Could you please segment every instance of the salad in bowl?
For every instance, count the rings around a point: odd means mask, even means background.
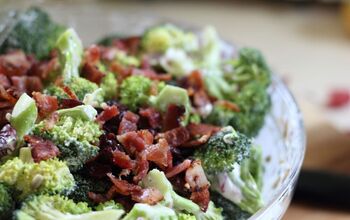
[[[168,23],[151,27],[139,36],[112,35],[84,48],[77,32],[73,29],[56,23],[44,12],[36,7],[17,15],[15,24],[0,47],[0,211],[0,219],[37,220],[62,219],[66,220],[95,219],[115,220],[166,219],[192,220],[247,219],[263,207],[262,191],[264,170],[262,148],[253,141],[260,130],[271,107],[271,97],[268,91],[271,81],[271,72],[260,52],[252,48],[242,48],[236,51],[220,37],[213,27],[207,27],[197,32],[189,31]]]

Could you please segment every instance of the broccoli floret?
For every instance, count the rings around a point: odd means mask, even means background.
[[[211,198],[215,204],[223,209],[222,215],[223,214],[225,220],[246,220],[252,215],[247,212],[244,211],[232,202],[230,200],[226,199],[218,193],[213,191],[210,193],[211,197]]]
[[[138,67],[140,65],[140,61],[134,56],[129,55],[128,56],[126,52],[121,50],[117,50],[115,58],[115,60],[119,63],[124,66],[133,66]]]
[[[95,210],[98,211],[109,210],[114,209],[118,210],[123,209],[123,206],[121,204],[117,203],[113,200],[108,201],[103,203],[100,203],[99,205],[95,207]]]
[[[57,195],[49,196],[51,195],[37,195],[39,196],[34,196],[23,203],[21,209],[16,212],[16,216],[18,220],[54,220],[58,219],[63,220],[92,220],[96,219],[113,220],[118,220],[124,213],[124,209],[111,209],[99,211],[93,211],[88,207],[87,203],[81,202],[77,203],[65,197]]]
[[[26,158],[21,154],[24,152],[28,153],[31,150],[23,150],[22,151],[23,147],[20,152],[20,157],[16,157],[10,160],[6,161],[0,168],[0,182],[7,184],[20,192],[19,198],[22,199],[31,194],[36,193],[54,193],[66,191],[71,190],[75,185],[74,179],[67,166],[66,163],[57,159],[51,159],[44,161],[40,161],[39,163],[29,162],[22,161],[20,158]]]
[[[123,81],[120,88],[120,99],[121,103],[127,106],[130,110],[135,111],[137,110],[137,108],[142,106],[148,103],[152,81],[149,79],[143,76],[130,76]]]
[[[194,215],[181,213],[177,215],[178,220],[196,220],[196,217]]]
[[[10,187],[5,184],[0,183],[0,219],[11,219],[12,213],[12,212],[14,209],[15,202],[13,196],[13,191]]]
[[[147,220],[175,220],[177,219],[176,214],[174,210],[163,205],[159,204],[152,206],[151,206],[147,204],[138,203],[134,205],[134,206],[131,210],[123,219],[124,220],[136,220],[140,219]]]
[[[111,183],[108,181],[92,179],[80,174],[76,173],[74,174],[73,174],[75,181],[76,185],[73,190],[70,190],[63,195],[65,195],[76,202],[85,202],[89,204],[89,205],[93,205],[93,202],[89,199],[88,194],[88,192],[93,192],[103,194],[111,187]]]
[[[67,86],[76,94],[79,100],[83,101],[85,96],[94,92],[98,89],[98,85],[84,78],[80,77],[74,77],[72,80],[64,84]],[[59,100],[67,98],[69,98],[67,94],[64,92],[62,88],[54,85],[49,85],[44,91],[45,94],[53,96],[57,96]],[[103,93],[97,95],[99,96],[95,99],[99,102],[103,101]]]
[[[251,214],[253,214],[259,210],[263,205],[262,197],[261,196],[261,192],[257,183],[251,174],[248,167],[246,163],[243,162],[241,166],[235,162],[233,171],[220,173],[216,177],[211,177],[212,189],[220,193],[222,196],[236,204],[238,206],[243,210]]]
[[[60,156],[59,156],[62,160],[66,161],[71,171],[76,171],[83,167],[86,161],[97,155],[99,148],[94,144],[97,144],[99,140],[99,136],[103,133],[100,129],[98,124],[94,121],[88,120],[83,120],[82,118],[74,117],[64,115],[59,118],[59,120],[51,129],[47,130],[45,127],[45,120],[36,125],[32,132],[36,135],[53,141],[58,147],[60,151]]]
[[[153,27],[146,31],[141,40],[141,46],[146,52],[155,53],[161,53],[165,52],[168,48],[172,47],[181,48],[187,51],[193,50],[198,47],[198,42],[196,36],[192,33],[184,31],[173,25],[168,24],[164,25]]]
[[[34,54],[38,59],[41,59],[47,57],[52,49],[53,49],[57,40],[59,36],[66,28],[53,22],[50,18],[48,14],[38,8],[32,7],[22,14],[19,15],[17,23],[14,28],[10,33],[0,48],[0,53],[4,53],[6,50],[13,49],[20,49],[30,54]]]
[[[250,149],[252,144],[251,140],[243,134],[236,131],[230,126],[224,128],[219,132],[212,136],[208,141],[205,146],[199,149],[195,153],[195,157],[201,160],[204,168],[207,173],[213,174],[226,171],[230,171],[234,168],[234,163],[240,163],[249,156]]]
[[[160,66],[168,73],[175,77],[176,78],[180,78],[185,76],[189,74],[196,68],[195,65],[190,57],[186,54],[184,50],[175,48],[170,48],[165,52],[164,56],[161,57],[159,61]]]
[[[258,185],[258,189],[261,191],[262,190],[263,182],[263,175],[264,171],[263,162],[262,148],[258,146],[255,146],[251,148],[251,149],[249,158],[245,160],[242,162],[242,166],[247,167],[248,167],[249,170],[257,185]]]
[[[118,89],[118,83],[116,78],[114,74],[112,73],[108,73],[102,80],[100,86],[101,90],[102,88],[104,100],[110,100],[116,98]]]
[[[156,169],[152,169],[142,181],[142,185],[146,187],[153,187],[159,190],[163,194],[164,200],[160,203],[164,205],[164,206],[171,207],[180,213],[184,212],[196,216],[196,219],[201,220],[218,220],[222,219],[221,210],[220,208],[216,208],[212,201],[210,202],[208,208],[206,212],[201,211],[200,207],[195,203],[190,200],[180,196],[174,191],[172,185],[167,179],[164,173]]]

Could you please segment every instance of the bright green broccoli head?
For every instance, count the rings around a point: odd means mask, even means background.
[[[102,80],[100,86],[103,92],[103,96],[104,100],[109,100],[113,99],[117,97],[118,87],[118,83],[116,78],[114,74],[112,73],[108,73]]]
[[[66,163],[57,159],[51,159],[37,163],[31,162],[28,163],[23,161],[18,157],[16,157],[3,164],[0,168],[0,182],[7,184],[15,189],[21,193],[19,197],[23,199],[27,196],[34,193],[54,193],[66,191],[71,190],[75,185],[74,179],[67,166]]]
[[[194,215],[181,213],[177,215],[178,220],[196,220],[196,217]]]
[[[99,148],[94,144],[98,144],[99,136],[103,133],[100,129],[98,124],[94,121],[84,120],[80,118],[68,116],[61,116],[58,121],[51,129],[47,130],[45,127],[45,120],[36,125],[33,131],[34,134],[53,141],[58,147],[60,151],[60,158],[66,162],[70,169],[70,170],[75,171],[80,169],[84,165],[86,161],[97,155]]]
[[[135,111],[137,110],[137,108],[147,104],[150,96],[150,92],[152,84],[151,80],[143,76],[131,76],[125,79],[122,83],[120,89],[120,99],[121,103],[127,106],[130,110]]]
[[[95,210],[98,211],[109,210],[113,209],[118,210],[123,209],[123,206],[121,204],[117,203],[113,200],[112,200],[105,202],[101,203],[95,207]]]
[[[201,160],[205,171],[211,174],[223,172],[232,170],[235,163],[240,163],[249,156],[250,149],[252,143],[250,139],[241,133],[235,131],[232,127],[229,126],[224,128],[219,132],[212,136],[208,141],[205,146],[199,149],[195,153],[195,157]]]
[[[48,14],[37,8],[33,7],[18,16],[18,21],[14,28],[7,37],[4,43],[0,47],[0,52],[3,53],[9,49],[20,49],[30,54],[34,54],[39,60],[48,56],[50,52],[55,46],[56,41],[61,33],[66,29],[64,27],[53,22],[50,18]]]
[[[161,53],[165,52],[168,48],[172,47],[181,48],[185,50],[191,50],[195,49],[198,45],[196,37],[193,33],[188,33],[180,29],[173,25],[167,24],[165,25],[157,26],[150,29],[143,35],[141,45],[143,49],[147,52],[156,53]]]
[[[0,219],[11,219],[13,209],[14,209],[15,202],[13,196],[13,191],[8,185],[0,183]]]
[[[138,203],[134,205],[134,206],[131,210],[123,219],[124,220],[135,220],[139,219],[148,220],[177,220],[176,212],[172,209],[167,207],[160,204],[155,205],[151,206],[147,204]]]
[[[124,214],[124,210],[120,209],[113,209],[98,211],[93,211],[88,207],[87,203],[81,202],[77,203],[65,197],[57,195],[49,196],[51,195],[39,195],[37,196],[33,196],[23,203],[21,209],[16,212],[16,216],[18,220],[58,220],[56,219],[65,220],[92,220],[96,219],[113,220],[119,220],[122,215]]]
[[[262,148],[258,146],[255,146],[251,148],[251,149],[249,158],[245,159],[240,166],[245,167],[250,170],[249,171],[254,179],[260,191],[262,190],[263,182],[263,176],[264,170],[263,161]]]

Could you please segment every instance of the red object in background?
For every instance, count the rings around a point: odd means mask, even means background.
[[[350,102],[350,91],[347,89],[336,89],[332,91],[331,91],[328,98],[327,105],[328,107],[333,108],[337,108],[342,107],[346,105]]]

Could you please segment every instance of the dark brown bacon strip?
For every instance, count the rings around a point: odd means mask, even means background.
[[[59,155],[60,154],[59,150],[55,144],[52,141],[48,140],[44,140],[43,138],[36,136],[26,135],[25,137],[24,135],[24,140],[30,145],[33,159],[37,163],[43,160],[47,160],[51,158],[53,158]]]

